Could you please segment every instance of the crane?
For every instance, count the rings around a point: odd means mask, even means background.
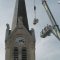
[[[45,9],[46,12],[50,20],[52,25],[48,25],[43,29],[42,30],[40,34],[41,37],[44,38],[48,36],[50,36],[50,35],[52,32],[55,36],[56,37],[60,40],[60,30],[58,24],[57,24],[55,19],[48,5],[46,0],[42,0],[42,4]]]

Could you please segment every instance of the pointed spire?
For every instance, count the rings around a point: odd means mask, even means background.
[[[27,30],[29,30],[28,23],[27,15],[26,11],[25,0],[16,0],[16,4],[14,14],[12,26],[12,29],[13,31],[16,26],[18,21],[18,17],[22,16],[23,18],[22,23],[23,21],[23,24]]]

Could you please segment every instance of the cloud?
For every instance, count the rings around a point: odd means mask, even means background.
[[[39,44],[38,43],[36,44],[36,58],[37,60],[57,60],[58,59],[59,60],[60,58],[59,58],[60,57],[60,41],[55,38],[53,39],[53,38],[50,37],[49,39],[43,39],[39,41]],[[55,40],[54,39],[55,39]]]
[[[42,58],[42,60],[60,60],[60,54],[58,50],[55,51],[50,53]]]
[[[60,1],[58,1],[58,4],[60,4]]]

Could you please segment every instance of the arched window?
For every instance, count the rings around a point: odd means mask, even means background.
[[[27,60],[27,50],[24,46],[22,49],[22,60]]]
[[[14,47],[14,60],[18,60],[18,48],[16,47]]]

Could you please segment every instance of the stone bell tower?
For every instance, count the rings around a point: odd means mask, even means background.
[[[28,22],[27,15],[26,11],[25,0],[16,0],[16,4],[13,18],[12,26],[11,31],[8,23],[7,26],[6,32],[5,45],[5,49],[6,51],[5,56],[5,60],[35,60],[35,39],[34,30],[32,29],[33,30],[29,30]]]

